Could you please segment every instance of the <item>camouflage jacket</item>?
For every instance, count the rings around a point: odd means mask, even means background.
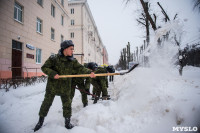
[[[98,76],[100,77],[92,78],[91,80],[91,84],[97,88],[103,88],[101,89],[108,88],[108,80],[107,76]],[[98,68],[95,72],[95,74],[102,73],[107,73],[107,72],[106,68],[98,67]]]
[[[89,77],[85,78],[86,77],[82,77],[78,78],[73,78],[72,81],[72,87],[76,86],[77,84],[78,86],[79,87],[86,89],[89,89],[90,87],[90,78]]]
[[[57,95],[71,95],[71,86],[72,78],[66,78],[54,79],[54,77],[56,74],[61,75],[65,75],[82,74],[87,74],[91,73],[91,71],[83,66],[75,59],[71,61],[69,60],[65,57],[60,54],[56,54],[58,55],[51,56],[49,57],[41,68],[43,72],[47,75],[48,75],[48,80],[46,88],[46,91]]]

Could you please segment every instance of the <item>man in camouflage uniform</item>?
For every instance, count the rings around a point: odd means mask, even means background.
[[[71,114],[71,85],[72,79],[70,78],[65,78],[59,79],[59,75],[70,75],[78,73],[82,74],[86,74],[91,73],[89,77],[95,77],[93,73],[88,69],[83,66],[75,59],[73,57],[74,44],[71,40],[67,40],[61,43],[61,48],[58,53],[57,55],[51,56],[49,57],[41,68],[43,72],[47,75],[48,75],[48,81],[46,87],[46,91],[45,96],[40,109],[39,114],[40,117],[38,122],[34,129],[34,131],[36,131],[40,129],[43,124],[44,118],[46,117],[49,110],[56,95],[60,96],[61,98],[63,109],[63,116],[65,119],[65,126],[68,130],[69,129],[73,128],[73,126],[70,122]]]
[[[109,97],[107,89],[108,87],[108,77],[106,76],[101,76],[91,79],[91,83],[93,86],[93,94],[97,95],[96,96],[94,100],[94,104],[97,103],[97,102],[99,99],[102,91],[102,98],[105,99],[109,98],[110,96]],[[87,67],[93,71],[96,73],[94,74],[102,73],[106,73],[111,72],[111,71],[110,67],[98,67],[96,63],[92,62],[90,62]]]
[[[94,94],[96,94],[96,98],[94,99],[94,103],[98,103],[97,102],[99,99],[102,92],[102,98],[103,98],[107,99],[105,98],[109,97],[107,89],[108,87],[108,77],[106,76],[101,76],[99,77],[94,78],[96,79],[91,79],[91,83],[95,89],[96,93]],[[96,71],[95,72],[96,74],[101,73],[107,73],[107,72],[106,68],[98,67]]]
[[[111,73],[115,73],[115,70],[113,66],[111,65],[107,67],[111,67],[109,68],[113,70],[112,71]],[[112,82],[113,82],[114,78],[113,74],[112,76],[109,76],[109,81]]]
[[[80,91],[82,98],[83,107],[86,107],[88,104],[87,94],[90,94],[89,90],[90,86],[90,78],[86,78],[80,77],[82,78],[73,78],[72,81],[71,99],[73,99],[75,93],[75,89],[77,85],[77,89]]]

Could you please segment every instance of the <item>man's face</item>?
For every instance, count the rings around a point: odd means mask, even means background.
[[[74,47],[72,46],[69,47],[65,49],[64,48],[63,54],[66,56],[72,56],[72,55],[74,51]]]

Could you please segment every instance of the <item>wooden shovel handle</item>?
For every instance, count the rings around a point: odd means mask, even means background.
[[[60,75],[59,78],[67,78],[80,77],[90,77],[90,74],[81,74],[79,75]],[[95,74],[95,76],[107,76],[120,75],[120,73],[102,73],[98,74]]]

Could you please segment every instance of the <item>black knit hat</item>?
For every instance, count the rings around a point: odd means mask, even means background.
[[[114,73],[115,71],[114,67],[110,65],[106,67],[107,71],[110,73]]]
[[[73,42],[71,41],[73,40],[67,40],[63,41],[60,45],[61,49],[65,49],[71,46],[74,46]]]
[[[88,68],[94,71],[97,69],[98,65],[97,64],[93,62],[89,62],[87,65],[87,69]]]

